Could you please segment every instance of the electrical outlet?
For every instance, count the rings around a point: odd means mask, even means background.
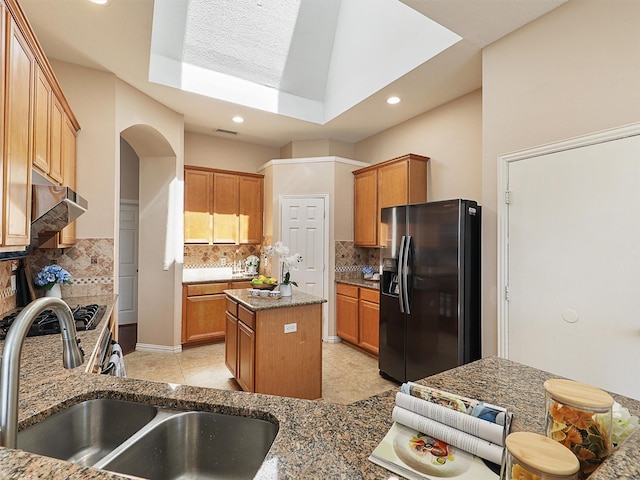
[[[284,327],[284,333],[292,333],[297,331],[297,323],[291,323],[289,324],[285,324]]]
[[[220,260],[220,265],[222,265],[222,266],[226,265],[226,257],[221,257]]]

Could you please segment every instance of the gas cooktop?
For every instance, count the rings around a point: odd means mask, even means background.
[[[96,328],[104,315],[106,309],[105,305],[90,304],[85,306],[77,306],[71,309],[76,325],[77,331],[91,330]],[[57,317],[52,310],[46,310],[37,316],[32,325],[27,336],[36,336],[60,333],[60,325]],[[6,316],[0,320],[0,339],[5,339],[9,329],[20,312],[20,309]]]

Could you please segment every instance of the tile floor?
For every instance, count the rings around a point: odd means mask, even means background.
[[[241,390],[224,364],[224,343],[186,349],[176,354],[167,353],[133,352],[124,357],[127,376],[132,378],[231,390]],[[342,343],[323,343],[323,401],[345,404],[360,400],[389,389],[396,389],[398,385],[381,377],[378,372],[376,359]]]

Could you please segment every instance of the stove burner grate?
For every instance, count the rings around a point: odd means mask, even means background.
[[[83,306],[79,305],[71,309],[76,325],[76,329],[79,331],[91,330],[96,328],[106,310],[106,306],[94,304]],[[52,310],[45,310],[38,315],[32,324],[27,336],[36,336],[60,333],[60,325],[57,317]],[[5,338],[8,331],[11,326],[20,312],[20,309],[0,319],[0,339]]]

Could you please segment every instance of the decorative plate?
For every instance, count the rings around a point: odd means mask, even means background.
[[[473,456],[446,443],[432,438],[424,434],[402,429],[396,436],[393,443],[394,452],[405,464],[422,473],[437,477],[454,477],[460,475],[469,469],[472,463]]]

